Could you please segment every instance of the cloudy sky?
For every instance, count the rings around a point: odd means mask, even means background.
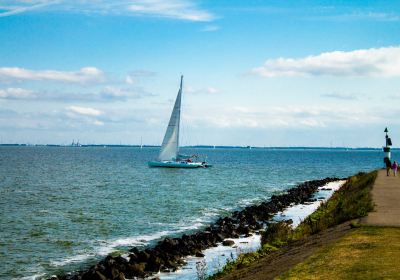
[[[217,1],[163,0],[68,1],[64,0],[18,0],[0,2],[0,143],[45,143],[68,144],[77,139],[82,143],[125,144],[160,144],[164,133],[178,88],[180,74],[184,75],[184,88],[181,144],[186,145],[319,146],[381,147],[384,141],[384,127],[388,126],[395,145],[400,142],[400,1],[244,1],[222,0]]]

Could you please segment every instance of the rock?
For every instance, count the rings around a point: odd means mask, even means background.
[[[222,242],[225,238],[225,237],[222,233],[218,233],[215,235],[218,242]]]
[[[101,272],[97,271],[96,272],[97,278],[94,279],[103,280],[107,280],[107,277],[102,274]]]
[[[204,257],[205,255],[204,254],[200,252],[196,252],[195,256],[198,257]]]
[[[150,256],[146,251],[140,251],[138,254],[137,258],[137,262],[141,263],[145,263],[149,260]]]
[[[137,263],[138,261],[138,253],[132,253],[128,255],[129,259],[129,263]]]
[[[137,263],[133,264],[130,264],[128,265],[129,269],[130,270],[132,274],[130,275],[135,276],[144,277],[145,275],[145,271],[146,263]],[[129,275],[128,277],[130,278]]]
[[[104,261],[104,264],[106,267],[110,267],[114,265],[115,263],[115,261],[113,257],[111,256],[107,256]]]
[[[120,277],[120,272],[117,268],[113,267],[112,269],[111,267],[110,274],[110,275],[112,279],[119,279]]]
[[[160,271],[161,266],[164,264],[164,263],[161,258],[157,257],[158,256],[151,255],[147,264],[146,265],[145,270],[148,271],[156,272]]]
[[[226,239],[228,240],[224,240],[222,243],[223,246],[232,246],[236,243],[232,240]]]
[[[163,239],[165,240],[161,242],[160,247],[166,250],[170,250],[178,246],[179,244],[179,239],[175,238],[173,239],[169,238],[165,238],[167,239]]]
[[[115,262],[118,264],[127,264],[128,262],[129,261],[125,258],[121,256],[118,256],[114,258]]]
[[[112,279],[114,280],[126,280],[124,273],[120,272],[118,276],[117,277],[117,278]]]

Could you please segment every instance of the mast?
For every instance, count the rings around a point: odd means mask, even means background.
[[[183,83],[183,75],[181,75],[180,86],[178,93],[179,99],[179,114],[177,122],[177,131],[176,148],[176,158],[178,157],[179,151],[179,147],[180,123],[181,104],[182,95]],[[178,101],[178,96],[177,99]]]

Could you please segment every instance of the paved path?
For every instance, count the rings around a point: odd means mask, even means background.
[[[361,223],[368,225],[385,226],[391,226],[400,227],[400,176],[399,172],[395,178],[391,171],[391,176],[388,177],[386,174],[386,170],[379,170],[378,175],[372,190],[372,195],[373,201],[375,206],[373,211],[368,214],[368,216],[362,219]]]

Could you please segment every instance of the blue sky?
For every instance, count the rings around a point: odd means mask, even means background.
[[[400,133],[400,1],[243,1],[131,0],[103,1],[23,0],[0,2],[0,135],[2,143],[49,143],[66,144],[78,139],[81,143],[136,144],[142,140],[147,144],[160,144],[164,133],[177,91],[181,74],[185,75],[184,88],[181,144],[186,145],[207,144],[216,145],[291,146],[367,146],[378,147],[383,144],[383,128],[388,125],[395,145]]]

